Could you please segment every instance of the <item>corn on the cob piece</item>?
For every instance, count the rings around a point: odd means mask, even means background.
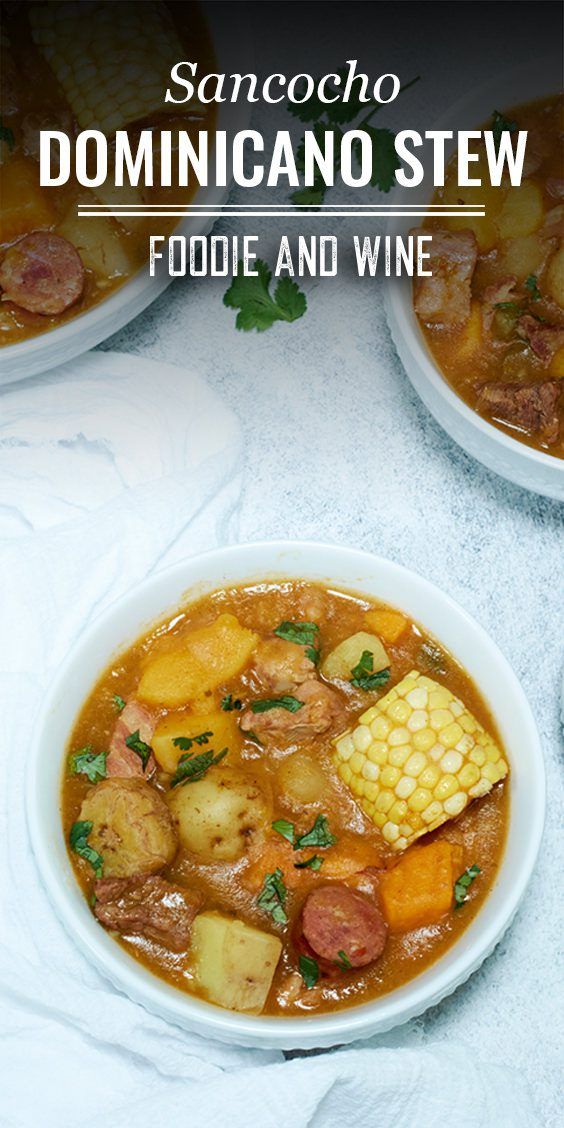
[[[113,3],[106,0],[69,0],[32,5],[29,17],[34,41],[55,75],[64,92],[81,129],[98,128],[108,136],[134,122],[166,109],[164,98],[170,79],[170,69],[173,63],[184,58],[186,54],[166,6],[158,2],[135,3],[127,2]],[[188,112],[188,104],[181,109]]]
[[[359,804],[374,822],[387,842],[398,851],[404,850],[416,839],[460,814],[472,799],[485,794],[508,773],[508,765],[494,741],[460,700],[437,682],[413,670],[407,676],[361,716],[357,725],[334,740],[336,767],[341,777],[350,788]]]

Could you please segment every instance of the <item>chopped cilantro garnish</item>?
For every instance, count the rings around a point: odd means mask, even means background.
[[[262,889],[257,899],[257,905],[270,914],[275,923],[282,924],[287,923],[288,919],[285,909],[287,890],[283,880],[283,875],[280,868],[276,868],[274,872],[265,875]]]
[[[316,854],[304,861],[298,863],[294,863],[294,868],[302,869],[309,868],[315,871],[320,871],[324,861],[323,857]]]
[[[531,296],[531,301],[537,301],[541,299],[542,295],[538,287],[536,275],[530,274],[525,281],[525,285]]]
[[[336,843],[337,839],[330,831],[327,816],[320,814],[316,818],[311,830],[298,837],[294,844],[294,850],[297,850],[309,847],[315,847],[326,848]]]
[[[216,755],[211,748],[200,754],[184,753],[179,759],[176,770],[171,780],[171,789],[180,784],[193,783],[201,780],[210,768],[221,761],[227,755],[228,749],[224,748]]]
[[[7,144],[9,151],[12,152],[15,146],[15,139],[13,131],[11,128],[4,125],[1,117],[0,120],[0,141]]]
[[[189,751],[194,744],[201,746],[209,743],[209,738],[213,737],[213,732],[209,730],[201,733],[193,737],[185,737],[181,736],[174,738],[172,742],[174,746],[179,748],[183,751]]]
[[[343,970],[350,969],[352,965],[350,960],[346,954],[343,950],[339,950],[338,954],[338,958],[336,964],[342,968]]]
[[[273,296],[269,291],[272,274],[267,264],[262,259],[256,259],[257,276],[246,276],[241,273],[235,276],[223,299],[224,306],[240,310],[236,318],[236,328],[247,331],[254,329],[261,332],[269,328],[277,321],[291,322],[303,316],[307,308],[307,301],[297,284],[288,277],[279,278]],[[238,265],[238,270],[242,271],[242,261]]]
[[[118,694],[113,694],[113,702],[118,712],[121,713],[125,707],[126,703],[124,699]]]
[[[455,909],[462,907],[468,896],[468,890],[473,881],[482,872],[477,865],[473,865],[465,870],[455,883],[454,888],[454,893]]]
[[[84,774],[92,784],[106,778],[106,763],[107,753],[103,752],[95,753],[91,745],[87,745],[70,756],[69,761],[69,768],[72,774]]]
[[[97,851],[88,845],[87,839],[93,828],[93,823],[90,821],[77,821],[72,826],[69,835],[69,841],[71,849],[91,864],[97,878],[102,877],[103,871],[103,858]]]
[[[304,646],[306,655],[315,665],[319,660],[319,639],[318,641],[319,630],[318,625],[312,622],[293,621],[284,621],[274,630],[274,634],[281,639],[295,643]]]
[[[140,739],[140,733],[138,729],[125,738],[125,743],[127,747],[132,749],[139,757],[142,763],[143,769],[145,769],[150,757],[152,749],[148,744]]]
[[[502,133],[507,132],[512,133],[518,129],[518,125],[516,121],[512,120],[506,118],[495,109],[492,116],[492,134],[495,147],[497,152],[501,139]]]
[[[317,961],[313,958],[302,954],[299,958],[299,967],[300,973],[304,981],[306,988],[310,989],[315,986],[319,978],[319,967]]]
[[[358,663],[351,671],[352,676],[351,680],[351,684],[366,691],[385,685],[388,681],[390,677],[390,667],[373,673],[374,656],[372,652],[364,650]]]
[[[286,819],[279,819],[272,823],[272,828],[289,842],[293,844],[295,839],[295,825]]]
[[[256,701],[251,704],[251,711],[256,714],[264,713],[276,708],[281,708],[293,713],[299,711],[303,706],[305,702],[299,701],[296,697],[289,695],[284,695],[278,698],[264,699]]]
[[[221,709],[224,711],[231,711],[236,710],[238,711],[242,709],[242,701],[237,698],[234,699],[232,694],[230,693],[223,698],[221,702]]]

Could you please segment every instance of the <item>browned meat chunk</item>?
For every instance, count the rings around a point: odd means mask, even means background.
[[[453,326],[463,324],[470,317],[471,283],[478,253],[476,238],[472,231],[453,232],[434,230],[429,248],[430,258],[427,268],[433,272],[431,277],[418,277],[414,278],[415,292],[415,308],[419,317],[426,323]],[[419,231],[414,234],[428,233]]]
[[[478,409],[490,413],[495,419],[518,427],[530,434],[540,434],[546,443],[552,443],[558,438],[559,430],[558,402],[561,391],[561,383],[557,380],[544,382],[539,384],[523,385],[516,383],[490,382],[479,388]]]
[[[560,200],[564,200],[564,178],[557,178],[549,177],[546,182],[546,187],[549,194],[555,199]]]
[[[387,925],[377,906],[368,898],[342,884],[335,884],[316,888],[307,896],[302,912],[302,928],[305,939],[315,954],[323,960],[346,967],[363,967],[379,958],[385,947],[387,936]]]
[[[482,323],[486,333],[490,330],[496,307],[501,303],[512,301],[517,280],[514,276],[508,276],[499,282],[485,288],[481,296],[482,316]]]
[[[549,210],[545,215],[542,227],[540,230],[540,236],[544,239],[550,239],[564,236],[564,205],[560,204]]]
[[[33,313],[48,315],[61,314],[81,297],[84,285],[84,269],[80,257],[72,244],[62,237],[51,232],[37,231],[25,237],[9,248],[0,266],[0,286],[4,292],[2,297]]]
[[[242,714],[240,727],[244,731],[253,731],[261,740],[286,744],[292,741],[306,740],[329,729],[342,715],[341,701],[338,692],[315,679],[311,679],[296,688],[293,696],[303,704],[298,710],[292,712],[282,707],[277,707],[261,713],[255,713],[249,708]]]
[[[191,926],[202,902],[199,894],[172,884],[159,875],[145,876],[141,875],[128,878],[102,878],[96,881],[94,888],[96,899],[94,906],[95,917],[107,928],[123,935],[143,936],[176,952],[185,951],[189,944]]]
[[[308,658],[302,645],[277,638],[273,638],[260,643],[253,658],[253,666],[258,678],[265,687],[277,694],[287,693],[292,688],[310,678],[315,677],[316,668],[314,663]]]
[[[519,318],[518,327],[519,335],[528,341],[532,350],[542,362],[545,367],[550,363],[554,355],[564,343],[564,327],[547,324],[539,321],[529,313]]]
[[[145,767],[143,767],[143,757],[131,747],[126,744],[126,739],[138,731],[140,741],[150,746],[154,731],[156,720],[146,707],[132,699],[124,708],[117,720],[111,740],[106,765],[107,776],[125,778],[133,776],[149,777],[156,770],[156,763],[151,751]]]

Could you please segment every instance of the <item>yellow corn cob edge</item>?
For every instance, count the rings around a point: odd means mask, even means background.
[[[334,759],[339,775],[352,792],[355,799],[381,832],[388,844],[398,851],[404,850],[418,838],[459,815],[474,798],[484,795],[508,773],[509,768],[498,746],[464,705],[449,689],[413,669],[378,702],[361,715],[357,725],[334,739]]]

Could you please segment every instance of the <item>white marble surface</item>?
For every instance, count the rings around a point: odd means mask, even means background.
[[[548,772],[548,821],[539,865],[517,919],[502,944],[470,982],[439,1007],[380,1043],[412,1045],[433,1040],[457,1041],[523,1071],[531,1088],[540,1124],[555,1125],[559,1122],[559,1096],[564,1028],[562,998],[562,731],[558,717],[563,661],[563,516],[561,506],[516,488],[482,469],[452,444],[423,408],[405,377],[391,343],[382,309],[382,285],[341,270],[336,280],[304,282],[309,307],[305,318],[292,325],[278,324],[262,335],[235,332],[234,313],[222,307],[223,281],[176,281],[154,306],[108,343],[108,347],[174,362],[185,358],[225,398],[240,420],[244,438],[245,472],[240,502],[232,517],[229,538],[239,541],[273,537],[312,538],[359,546],[386,555],[430,577],[477,617],[496,640],[522,679],[542,733]],[[398,106],[381,117],[381,124],[430,125],[443,105],[464,93],[466,81],[459,58],[441,54],[440,36],[420,59],[399,5],[396,37],[379,54],[406,79],[420,71],[424,81],[406,97],[403,117]],[[498,63],[494,46],[477,26],[468,26],[468,59],[474,42],[481,47],[473,62],[472,81],[484,81]],[[261,236],[260,254],[271,260],[285,221],[255,220],[247,230]],[[271,38],[258,29],[259,56],[265,73],[279,68]],[[515,63],[528,59],[529,44],[525,26],[513,50]],[[359,229],[343,220],[330,227],[318,221],[315,230],[337,231],[341,238]],[[291,60],[294,72],[307,64],[307,51],[296,44]],[[243,233],[241,221],[221,224],[217,230]],[[351,31],[347,57],[363,47]],[[289,23],[279,29],[281,43],[291,41],[291,28]],[[269,122],[286,127],[289,119],[282,110]],[[428,78],[435,72],[441,75],[440,91]],[[327,70],[340,61],[327,53]],[[259,110],[254,120],[264,127],[265,119]]]

